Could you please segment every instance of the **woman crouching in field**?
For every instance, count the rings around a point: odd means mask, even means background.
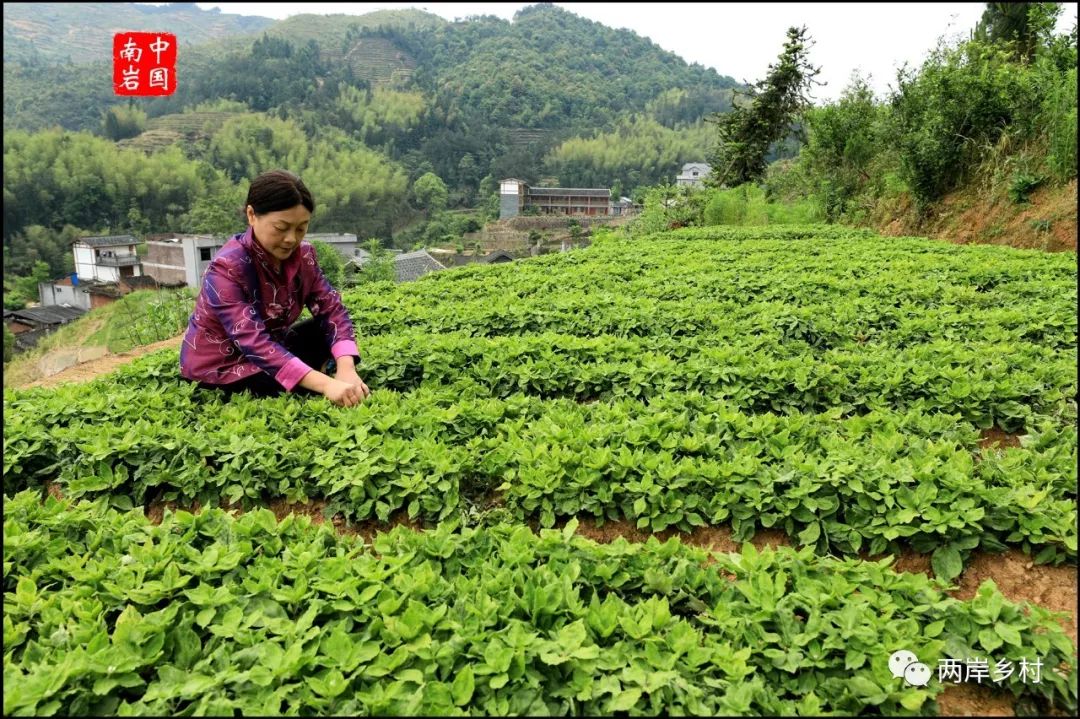
[[[337,291],[329,284],[317,262],[314,246],[303,241],[314,207],[313,197],[299,177],[287,171],[277,170],[260,174],[250,185],[246,205],[248,230],[231,238],[210,262],[180,350],[181,375],[205,388],[232,392],[247,391],[260,397],[295,391],[323,395],[338,406],[354,407],[371,393],[354,368],[359,358],[353,326]],[[313,318],[293,325],[305,305],[309,308]]]

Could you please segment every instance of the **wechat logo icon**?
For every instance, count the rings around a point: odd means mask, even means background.
[[[895,652],[890,656],[888,664],[893,677],[902,678],[909,684],[915,686],[926,686],[929,682],[931,675],[931,669],[925,664],[920,662],[913,652],[906,650],[900,650]]]

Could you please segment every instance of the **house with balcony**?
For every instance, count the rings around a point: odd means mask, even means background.
[[[566,215],[607,216],[613,214],[610,188],[580,188],[532,187],[523,181],[515,178],[507,178],[500,181],[500,220],[508,219],[530,211],[540,215]]]
[[[81,281],[118,282],[123,278],[143,275],[141,262],[136,252],[138,240],[129,234],[117,236],[99,236],[81,237],[72,242],[76,275]]]

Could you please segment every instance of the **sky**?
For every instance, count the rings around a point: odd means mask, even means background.
[[[809,63],[822,69],[816,80],[825,83],[810,94],[820,103],[837,100],[855,70],[866,77],[880,100],[896,82],[896,69],[906,62],[917,67],[942,38],[966,37],[981,16],[986,3],[591,3],[561,2],[555,4],[578,15],[611,27],[631,30],[691,63],[698,63],[741,81],[756,82],[764,77],[781,52],[788,26],[805,25],[813,44],[809,52]],[[380,9],[419,8],[451,20],[484,14],[511,20],[516,11],[533,3],[421,2],[408,3],[196,3],[201,9],[220,8],[220,12],[282,19],[300,13],[360,15]],[[1070,30],[1077,16],[1077,3],[1067,3],[1057,28],[1061,33]]]

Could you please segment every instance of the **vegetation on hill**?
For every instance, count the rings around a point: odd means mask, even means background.
[[[27,66],[78,65],[97,63],[111,56],[113,34],[118,31],[118,13],[123,15],[123,30],[169,32],[176,35],[182,52],[193,46],[207,43],[228,41],[272,27],[275,21],[263,17],[222,13],[216,8],[201,10],[193,3],[169,3],[159,6],[135,3],[39,3],[13,2],[4,4],[3,60],[5,65],[17,63]]]
[[[1040,187],[1063,185],[1076,176],[1076,34],[1057,36],[1051,30],[1059,5],[1031,4],[1029,22],[1017,26],[1007,10],[989,11],[974,39],[939,47],[919,68],[900,71],[897,91],[882,101],[857,77],[839,101],[798,113],[785,143],[740,136],[751,106],[718,116],[731,118],[723,138],[702,121],[730,109],[734,83],[711,70],[687,64],[633,33],[603,27],[550,4],[530,6],[509,22],[488,16],[448,23],[418,11],[372,14],[344,24],[302,15],[233,47],[203,46],[181,56],[187,80],[174,96],[135,103],[98,102],[81,65],[70,79],[47,67],[4,63],[16,82],[5,93],[5,257],[9,271],[26,276],[40,259],[57,275],[66,271],[70,233],[235,232],[247,181],[260,171],[283,165],[300,173],[316,194],[318,230],[351,232],[405,247],[452,232],[439,209],[418,203],[415,182],[433,175],[448,189],[445,209],[480,208],[490,216],[495,180],[512,175],[533,183],[549,177],[563,185],[612,187],[617,196],[668,181],[684,162],[703,159],[711,148],[755,147],[756,165],[797,153],[795,161],[773,163],[759,181],[768,199],[814,204],[816,211],[788,213],[787,217],[863,223],[908,208],[922,218],[948,193],[972,182],[1002,200],[1022,204]],[[411,69],[407,77],[356,78],[351,61],[388,43],[397,49],[394,62]],[[699,225],[711,203],[713,219],[733,215],[712,198],[696,202],[697,215],[680,221]],[[750,95],[761,108],[775,95],[766,84]],[[41,129],[53,123],[80,133]],[[790,144],[801,133],[804,145]]]
[[[1070,247],[1053,237],[1076,233],[1075,180],[1077,173],[1077,29],[1063,35],[1051,32],[1062,6],[1052,3],[1027,4],[1029,22],[1012,31],[1016,9],[991,2],[973,38],[940,44],[919,68],[902,68],[898,74],[898,87],[883,101],[875,97],[866,80],[856,74],[838,101],[818,107],[806,107],[788,119],[806,135],[795,157],[768,166],[758,163],[754,172],[716,173],[715,183],[753,181],[755,186],[739,188],[740,197],[727,190],[682,191],[662,186],[649,193],[641,226],[663,227],[810,219],[815,216],[830,222],[872,225],[901,233],[933,228],[967,240],[994,241],[994,232],[971,232],[966,225],[937,219],[939,213],[998,228],[1025,214],[1025,221],[1008,240],[1025,247]],[[768,94],[762,90],[749,105],[725,116],[718,131],[716,162],[743,161],[752,147],[757,157],[765,145],[761,122],[738,123],[738,117],[766,110]],[[1034,194],[1046,190],[1047,213],[1026,213]],[[1057,208],[1072,197],[1073,208]]]
[[[490,204],[496,177],[514,175],[531,181],[558,175],[564,183],[612,186],[620,193],[670,177],[686,161],[703,158],[708,140],[701,118],[729,106],[733,80],[683,60],[628,31],[609,29],[546,3],[522,10],[512,23],[487,16],[450,24],[422,11],[379,12],[355,18],[296,16],[253,38],[192,48],[179,55],[181,83],[172,97],[118,101],[90,77],[108,71],[107,63],[72,67],[72,77],[44,64],[4,63],[11,82],[5,93],[5,251],[11,273],[27,274],[39,258],[57,275],[66,271],[71,232],[97,234],[175,231],[228,233],[238,230],[238,209],[250,178],[267,169],[285,166],[299,173],[316,195],[318,230],[351,232],[389,242],[394,234],[422,219],[426,224],[400,241],[409,246],[420,238],[443,238],[449,231],[442,210]],[[417,202],[414,183],[430,175],[447,187],[446,206],[430,207]],[[360,77],[355,70],[393,47],[391,67],[377,77]]]
[[[64,325],[39,340],[33,348],[13,355],[4,370],[4,387],[19,387],[42,377],[41,361],[45,356],[58,350],[71,352],[102,346],[107,352],[119,353],[174,337],[185,330],[194,306],[196,291],[191,287],[175,290],[138,290],[105,305],[93,309],[74,321]]]
[[[918,69],[905,68],[898,74],[898,88],[886,102],[877,101],[861,79],[855,78],[838,103],[807,112],[808,141],[796,162],[769,183],[780,194],[796,194],[816,198],[831,221],[865,221],[876,205],[905,196],[913,202],[915,211],[924,216],[947,194],[964,185],[973,185],[994,198],[1018,204],[1026,202],[1032,190],[1044,184],[1064,185],[1077,176],[1077,38],[1075,24],[1070,34],[1057,36],[1045,31],[1032,37],[1034,57],[1017,59],[1014,41],[994,42],[975,39],[940,45]],[[1031,14],[1044,12],[1043,4],[1029,5]]]

